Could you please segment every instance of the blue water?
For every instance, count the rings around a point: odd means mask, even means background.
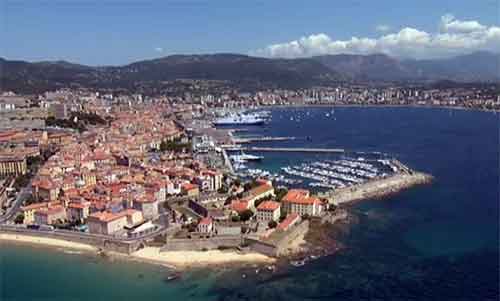
[[[89,258],[62,254],[55,251],[35,250],[25,247],[2,246],[2,299],[30,300],[40,298],[64,300],[78,296],[82,299],[117,299],[129,295],[130,299],[140,296],[145,300],[358,300],[499,300],[499,116],[488,112],[411,108],[336,108],[332,116],[330,108],[308,108],[274,109],[272,122],[267,126],[250,128],[249,134],[262,134],[276,136],[310,137],[311,142],[304,139],[283,142],[263,143],[258,145],[329,147],[343,148],[350,151],[380,152],[396,157],[412,168],[432,174],[436,179],[432,185],[416,187],[384,200],[370,200],[354,204],[350,208],[359,221],[346,229],[332,231],[331,235],[341,241],[346,247],[342,252],[319,260],[300,268],[283,269],[274,274],[264,273],[256,274],[246,271],[250,276],[242,280],[240,271],[217,272],[211,269],[192,272],[178,283],[164,283],[165,272],[162,268],[118,263],[92,263]],[[266,157],[261,164],[263,169],[276,169],[284,165],[324,158],[320,155],[262,153]]]

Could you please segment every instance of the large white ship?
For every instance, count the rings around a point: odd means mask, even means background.
[[[234,125],[261,125],[265,123],[265,119],[261,118],[258,116],[251,114],[252,115],[239,114],[235,114],[233,115],[232,115],[221,118],[218,119],[213,122],[215,126]]]

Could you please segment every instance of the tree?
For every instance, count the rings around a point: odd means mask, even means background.
[[[287,217],[287,213],[283,210],[282,209],[279,220],[281,222]]]
[[[277,224],[277,222],[273,220],[272,220],[268,223],[268,227],[272,229],[272,228],[276,228]]]
[[[277,201],[281,201],[286,194],[288,193],[288,189],[284,188],[277,188],[275,191],[275,200]]]
[[[254,215],[253,211],[248,209],[248,210],[243,211],[240,215],[241,222],[242,221],[247,221]]]
[[[160,144],[160,150],[161,152],[165,152],[168,148],[168,143],[167,145],[166,141],[163,140]]]
[[[223,186],[220,188],[219,188],[217,192],[221,194],[224,194],[228,192],[228,191],[227,187]]]
[[[19,213],[16,217],[14,221],[17,224],[22,224],[24,221],[24,215],[23,213]]]

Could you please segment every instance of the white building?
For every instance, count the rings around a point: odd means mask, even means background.
[[[273,201],[263,201],[257,208],[257,221],[262,222],[268,222],[272,220],[275,221],[279,220],[281,212],[280,209],[281,208],[280,203]]]

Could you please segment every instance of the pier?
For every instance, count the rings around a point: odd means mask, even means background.
[[[246,147],[241,149],[248,151],[269,152],[292,152],[313,153],[344,153],[345,151],[344,149],[336,148],[301,148],[275,147]]]
[[[429,184],[434,178],[430,175],[419,172],[410,171],[411,173],[404,171],[400,172],[385,178],[375,179],[358,185],[336,189],[323,193],[319,194],[319,196],[326,199],[333,204],[338,205],[360,200],[381,198],[390,195],[417,185]]]
[[[297,138],[295,137],[246,137],[244,138],[233,138],[233,142],[237,144],[242,144],[256,142],[276,141],[283,141],[294,140]]]

